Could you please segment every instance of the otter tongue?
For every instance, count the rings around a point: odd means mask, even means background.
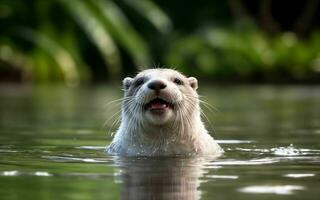
[[[150,109],[163,109],[167,107],[168,106],[164,103],[159,102],[155,102],[150,105]]]

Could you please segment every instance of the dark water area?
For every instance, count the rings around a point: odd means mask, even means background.
[[[207,102],[214,106],[213,110],[203,107],[207,127],[226,152],[221,158],[214,160],[202,157],[160,157],[156,158],[138,157],[118,157],[106,155],[104,149],[112,140],[111,132],[116,131],[117,125],[113,123],[119,115],[120,106],[119,102],[108,103],[122,96],[119,86],[110,85],[73,89],[55,86],[32,87],[9,85],[0,87],[0,199],[156,199],[319,199],[320,175],[320,86],[200,86],[199,92]]]

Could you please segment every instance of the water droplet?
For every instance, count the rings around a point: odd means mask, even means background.
[[[272,148],[271,151],[272,152],[276,155],[283,156],[291,156],[302,155],[302,153],[299,149],[295,148],[294,148],[292,144],[289,145],[291,146],[285,147]]]

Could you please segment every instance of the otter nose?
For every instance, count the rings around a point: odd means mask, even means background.
[[[149,87],[147,88],[151,88],[150,89],[158,91],[162,89],[166,88],[166,84],[162,81],[158,80],[157,80],[150,82],[147,86]]]

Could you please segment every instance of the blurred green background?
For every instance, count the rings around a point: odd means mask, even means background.
[[[182,1],[138,0],[0,0],[0,82],[41,83],[60,82],[72,87],[81,84],[118,80],[139,70],[152,67],[172,67],[191,75],[207,80],[219,82],[280,83],[320,83],[320,34],[319,27],[320,11],[319,0],[293,1],[285,0],[281,1],[261,0],[257,1],[241,0],[220,1],[216,0]]]

